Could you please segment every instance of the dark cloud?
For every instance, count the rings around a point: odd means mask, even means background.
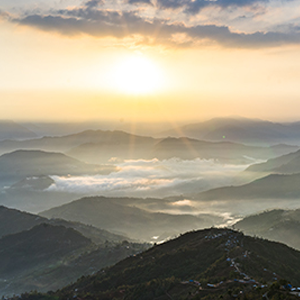
[[[171,46],[188,46],[205,40],[216,42],[227,47],[241,47],[252,48],[276,46],[286,44],[299,43],[300,39],[299,28],[294,27],[289,29],[289,33],[277,32],[257,32],[249,34],[232,32],[227,26],[205,25],[201,25],[188,27],[182,23],[169,23],[165,20],[159,19],[148,20],[138,15],[138,11],[133,11],[125,12],[92,8],[90,6],[80,7],[81,8],[59,10],[50,15],[45,15],[33,14],[13,21],[20,24],[35,27],[47,31],[54,31],[66,35],[75,35],[86,34],[98,37],[108,37],[123,38],[135,35],[143,36],[146,44],[151,40],[155,44],[161,44]],[[179,33],[185,37],[184,39],[176,39]],[[227,0],[227,3],[233,3],[233,0]]]
[[[157,0],[157,4],[160,8],[167,9],[174,9],[181,8],[186,5],[187,5],[187,1],[185,0]]]
[[[185,8],[185,12],[191,14],[196,14],[202,9],[206,7],[213,7],[211,6],[225,8],[233,6],[242,7],[251,6],[258,3],[265,3],[270,1],[268,0],[197,0],[193,1],[189,0],[157,0],[157,4],[160,8],[167,9],[172,9]]]
[[[129,4],[145,4],[153,6],[153,3],[149,0],[127,0],[126,2]]]
[[[86,7],[90,8],[94,8],[102,4],[104,4],[104,1],[102,0],[90,0],[89,2],[88,0],[85,4]]]

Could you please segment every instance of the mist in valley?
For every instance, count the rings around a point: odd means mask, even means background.
[[[298,215],[300,191],[300,151],[297,143],[285,144],[286,134],[279,141],[280,133],[269,143],[261,143],[262,135],[258,135],[255,143],[242,144],[235,129],[229,141],[223,136],[215,140],[216,134],[203,140],[189,137],[163,136],[163,132],[152,137],[153,128],[145,135],[137,135],[124,131],[99,128],[88,123],[78,126],[66,124],[60,135],[53,134],[62,128],[62,124],[30,124],[27,132],[23,123],[20,131],[27,134],[22,140],[17,132],[12,132],[10,138],[0,141],[0,214],[3,222],[0,228],[0,241],[5,249],[11,248],[11,254],[5,251],[5,257],[10,263],[1,271],[6,281],[0,282],[0,291],[5,294],[37,288],[42,291],[61,287],[84,274],[88,274],[147,248],[154,244],[161,244],[186,232],[213,227],[242,229],[245,233],[283,242],[300,250],[300,240],[295,228],[300,228],[300,219]],[[25,265],[23,261],[13,255],[20,250],[30,248],[29,239],[36,245],[35,255],[44,255],[40,262],[29,261],[26,268],[18,269],[15,264]],[[54,259],[50,251],[38,250],[51,245],[55,242],[61,250]],[[69,237],[71,247],[65,247],[62,233]],[[268,226],[255,227],[255,222],[267,222]],[[252,130],[246,121],[243,131]],[[205,122],[201,125],[203,133],[208,130]],[[48,284],[55,276],[61,280]],[[69,279],[63,279],[63,274],[72,274]],[[49,268],[53,265],[57,266],[49,274]],[[95,267],[94,259],[101,257]],[[32,278],[40,278],[33,284]],[[41,136],[46,132],[54,135]],[[12,123],[5,124],[11,129]],[[271,218],[275,214],[280,214],[275,218]],[[45,235],[50,237],[44,240]]]
[[[299,84],[300,6],[298,1],[238,0],[131,0],[125,1],[85,0],[1,0],[0,9],[0,180],[0,298],[7,300],[120,300],[279,299],[300,298],[300,144]]]

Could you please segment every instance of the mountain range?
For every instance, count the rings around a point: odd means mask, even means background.
[[[49,220],[39,216],[15,210],[9,209],[5,207],[0,207],[0,216],[1,220],[0,233],[0,294],[5,295],[10,295],[32,290],[46,291],[59,288],[74,281],[81,276],[90,274],[104,267],[111,265],[128,256],[136,253],[149,247],[149,244],[141,244],[133,242],[127,237],[116,235],[109,232],[79,223],[55,219]]]
[[[267,211],[257,214],[246,217],[240,221],[234,224],[234,228],[241,230],[246,234],[253,235],[261,237],[275,241],[279,241],[299,250],[300,250],[300,209],[292,210],[275,209]]]
[[[300,136],[300,122],[288,123],[278,123],[257,119],[251,119],[239,117],[229,117],[227,118],[214,118],[207,121],[186,125],[178,128],[165,131],[161,133],[161,136],[169,136],[178,137],[182,136],[209,141],[222,141],[222,140],[251,145],[272,145],[284,143],[293,144],[299,144]]]
[[[274,158],[270,159],[266,162],[257,164],[254,164],[248,167],[245,171],[247,173],[268,173],[287,174],[300,173],[300,152],[299,150],[295,152],[294,152]]]
[[[77,282],[58,291],[45,294],[23,294],[20,299],[30,299],[34,297],[38,299],[114,299],[149,300],[158,299],[165,300],[172,299],[176,300],[183,299],[262,299],[296,299],[291,289],[297,292],[297,288],[300,284],[299,276],[300,262],[300,252],[281,244],[247,236],[241,233],[228,229],[220,229],[213,228],[186,233],[177,238],[155,246],[146,251],[132,257],[127,258],[111,267],[104,269],[93,275],[80,278]]]
[[[109,162],[112,158],[127,159],[150,159],[154,158],[167,159],[174,157],[185,159],[193,159],[197,158],[218,160],[222,162],[243,164],[247,163],[251,163],[256,159],[260,159],[264,160],[295,151],[299,149],[299,146],[281,145],[266,147],[247,146],[240,144],[232,143],[224,141],[220,142],[211,142],[192,139],[184,137],[180,138],[171,138],[155,139],[151,137],[142,136],[138,136],[119,131],[88,130],[77,134],[57,137],[45,137],[36,139],[21,141],[10,140],[0,141],[0,152],[2,154],[22,149],[61,152],[78,159],[93,164],[97,163],[100,164]]]
[[[14,234],[25,230],[29,230],[38,225],[43,224],[47,224],[55,226],[63,226],[67,228],[71,228],[77,231],[86,237],[91,240],[96,244],[103,244],[107,241],[114,242],[120,242],[126,239],[130,239],[126,236],[117,235],[101,229],[88,225],[82,224],[84,223],[66,221],[61,219],[48,219],[44,217],[26,212],[14,209],[8,208],[4,206],[0,206],[0,238],[4,236]]]
[[[135,144],[143,146],[143,144],[150,144],[155,142],[156,140],[150,137],[137,136],[120,131],[87,130],[82,132],[74,134],[63,136],[47,136],[40,138],[33,139],[24,141],[6,140],[0,142],[0,150],[4,153],[12,151],[18,149],[35,149],[47,151],[65,152],[83,144],[105,144],[114,146],[118,145],[122,147],[124,145],[131,145],[133,148]]]
[[[113,171],[117,170],[115,166],[109,165],[103,165],[105,166],[88,164],[67,156],[65,154],[52,152],[46,152],[39,150],[17,150],[11,153],[3,154],[0,158],[0,178],[1,184],[14,183],[27,177],[31,177],[43,175],[58,175],[62,176],[92,174],[108,174]]]
[[[281,145],[266,147],[245,146],[246,145],[223,141],[221,142],[214,142],[202,141],[184,137],[178,138],[173,138],[169,137],[162,140],[156,144],[150,156],[162,159],[167,159],[172,156],[184,159],[193,159],[197,158],[208,159],[213,159],[221,162],[228,163],[249,164],[258,159],[264,160],[273,157],[279,156],[282,152],[288,153],[297,149],[297,146]]]
[[[86,197],[40,213],[41,216],[49,218],[57,218],[66,220],[79,222],[92,225],[98,228],[106,229],[112,232],[124,235],[124,234],[136,239],[144,241],[159,241],[178,234],[185,231],[197,228],[204,228],[218,223],[222,223],[224,219],[220,217],[214,217],[207,215],[194,216],[186,214],[171,214],[147,211],[134,206],[135,198],[116,198],[94,197]],[[133,204],[128,205],[128,200]]]
[[[287,175],[281,174],[272,174],[265,177],[258,179],[246,184],[237,186],[229,186],[217,188],[202,192],[190,197],[196,200],[201,200],[205,201],[210,200],[236,200],[251,199],[255,200],[264,199],[297,199],[300,195],[300,188],[299,184],[300,178],[300,174],[291,174]]]
[[[1,140],[14,139],[23,139],[21,140],[36,138],[37,136],[34,132],[23,126],[22,125],[9,120],[0,120],[0,142]]]

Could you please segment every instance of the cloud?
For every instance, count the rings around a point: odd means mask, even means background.
[[[152,6],[153,6],[153,3],[149,0],[126,0],[126,3],[135,5],[136,4],[146,4]]]
[[[205,25],[200,25],[191,27],[187,27],[183,24],[168,24],[160,20],[153,20],[152,22],[145,20],[131,12],[125,13],[106,11],[97,11],[96,18],[88,15],[84,18],[67,17],[57,16],[46,16],[34,15],[28,16],[22,19],[13,20],[21,25],[32,26],[47,31],[55,31],[65,35],[75,35],[86,34],[99,37],[108,37],[123,38],[135,35],[141,35],[145,37],[152,38],[154,44],[175,45],[180,45],[180,42],[173,39],[173,36],[179,33],[184,34],[193,39],[193,43],[205,40],[209,40],[214,41],[224,46],[229,47],[257,48],[262,47],[278,46],[284,44],[295,44],[300,42],[300,35],[296,27],[291,33],[273,32],[257,32],[249,34],[232,32],[227,26]],[[79,17],[81,12],[77,12]]]
[[[185,12],[189,14],[196,14],[204,8],[209,7],[218,7],[223,9],[226,8],[234,6],[239,7],[246,7],[251,6],[258,3],[266,3],[270,1],[268,0],[193,0],[195,1],[189,0],[157,0],[157,4],[160,8],[167,9],[176,9],[180,8],[185,7]]]
[[[90,8],[94,8],[102,4],[104,4],[104,1],[102,0],[90,0],[89,2],[88,0],[85,4],[86,7]]]
[[[195,25],[189,26],[185,23],[168,19],[158,18],[154,17],[152,18],[141,15],[139,10],[123,11],[104,8],[98,8],[98,5],[104,3],[100,0],[90,0],[80,7],[54,11],[50,14],[30,14],[20,18],[16,18],[12,21],[21,25],[34,27],[46,31],[53,31],[64,35],[73,36],[84,34],[101,38],[112,37],[119,39],[134,38],[140,43],[142,38],[142,43],[150,45],[162,45],[180,47],[193,46],[209,42],[214,42],[226,47],[254,48],[278,46],[285,44],[298,44],[300,41],[299,27],[295,26],[288,26],[288,30],[284,32],[280,31],[258,31],[251,33],[239,32],[235,32],[227,26],[213,25]],[[187,10],[197,11],[198,8],[191,8],[191,6],[203,6],[218,5],[224,7],[232,5],[241,6],[249,5],[258,1],[256,0],[219,0],[213,1],[197,0],[193,2],[188,2],[185,0],[158,0],[163,2],[164,7],[170,6],[185,5]],[[137,1],[147,2],[151,0],[128,0],[136,2]]]
[[[228,165],[221,165],[212,161],[197,159],[188,161],[173,158],[175,159],[164,160],[162,161],[156,159],[150,160],[130,160],[117,165],[122,170],[106,175],[71,177],[66,177],[52,176],[55,183],[47,189],[51,191],[69,192],[81,194],[94,194],[112,196],[160,196],[178,195],[178,194],[190,192],[194,189],[198,191],[227,184],[232,184],[234,177],[240,172],[246,168],[246,166]]]
[[[6,12],[0,9],[0,21],[1,19],[6,20],[10,19],[10,17],[9,13]]]

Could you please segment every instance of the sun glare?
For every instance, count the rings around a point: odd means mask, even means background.
[[[130,94],[147,94],[156,92],[162,88],[163,77],[160,69],[154,62],[147,58],[142,56],[135,56],[126,59],[118,64],[113,71],[112,78],[113,76],[113,84],[115,88],[122,92]]]

